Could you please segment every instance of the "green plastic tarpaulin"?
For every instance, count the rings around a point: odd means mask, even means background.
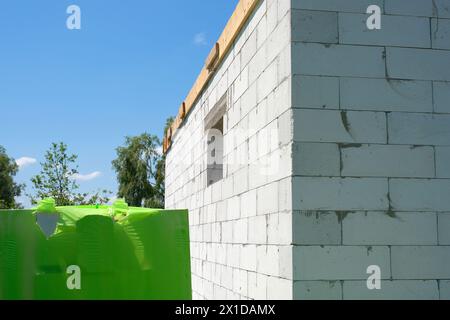
[[[162,300],[177,299],[188,300],[192,298],[190,263],[188,215],[187,210],[159,210],[139,208],[129,208],[124,201],[118,201],[112,206],[55,207],[51,199],[46,199],[34,210],[0,211],[0,299],[15,300],[21,299],[32,300],[76,300],[80,299],[87,300],[119,299],[132,300]],[[39,215],[56,215],[58,220],[55,232],[48,237],[37,222]]]

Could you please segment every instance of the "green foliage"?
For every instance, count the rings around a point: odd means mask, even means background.
[[[73,201],[73,205],[95,205],[100,204],[98,205],[106,204],[110,201],[112,193],[111,191],[107,190],[98,190],[98,191],[91,193],[93,194],[87,193],[79,193],[74,196]]]
[[[78,174],[78,166],[76,165],[77,155],[68,153],[67,144],[61,143],[52,143],[51,148],[45,153],[45,160],[41,165],[41,169],[40,173],[31,179],[35,191],[35,195],[30,197],[33,204],[37,204],[38,201],[45,198],[54,198],[57,206],[89,205],[96,204],[103,204],[109,201],[108,195],[111,193],[106,190],[98,191],[92,195],[85,193],[76,193],[79,187],[74,178],[75,175]]]
[[[141,135],[133,137],[126,137],[125,145],[116,149],[117,157],[112,163],[113,167],[117,174],[117,178],[119,185],[118,197],[125,199],[130,206],[140,207],[144,205],[148,207],[161,208],[164,206],[163,170],[162,159],[159,149],[161,144],[158,137],[145,133]]]
[[[41,170],[40,174],[33,177],[31,181],[36,192],[36,197],[31,198],[33,204],[36,204],[38,200],[46,198],[53,198],[58,206],[67,206],[73,204],[73,196],[78,186],[72,177],[78,173],[78,168],[75,164],[78,155],[69,155],[67,152],[67,145],[61,142],[60,144],[53,143],[50,149],[45,153],[45,162],[41,164]]]
[[[164,208],[165,204],[165,166],[166,156],[162,154],[156,164],[155,181],[155,194],[153,198],[145,201],[144,206],[148,208]],[[170,127],[176,118],[170,117],[166,120],[166,124],[164,130],[164,135],[166,135]]]
[[[18,171],[18,167],[14,159],[10,158],[6,153],[5,147],[0,146],[0,209],[19,209],[21,206],[15,201],[15,197],[20,196],[25,185],[18,184],[14,182],[14,177]]]
[[[166,124],[164,130],[164,135],[166,135],[170,127],[175,120],[175,118],[174,117],[170,117],[166,120]]]

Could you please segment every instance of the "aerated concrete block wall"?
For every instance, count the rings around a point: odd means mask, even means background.
[[[294,299],[450,299],[450,0],[292,0],[292,95],[294,130],[293,163],[293,255]],[[366,23],[368,5],[379,5],[383,12],[381,30],[368,30]],[[367,290],[367,266],[380,266],[383,280],[381,290]]]
[[[232,49],[175,136],[166,160],[166,208],[189,208],[194,299],[450,299],[450,0],[263,0],[258,6],[236,40]],[[205,121],[225,94],[228,106],[224,118],[224,178],[208,187],[207,174],[207,137]],[[366,9],[371,5],[377,5],[382,9],[381,30],[368,30]],[[381,290],[368,290],[368,266],[379,266],[383,280]]]
[[[193,293],[194,299],[293,299],[292,266],[292,145],[293,137],[291,109],[291,27],[290,0],[262,0],[235,42],[231,51],[221,65],[180,129],[176,132],[172,146],[167,155],[166,172],[166,208],[188,208],[190,213],[190,223]],[[224,117],[224,179],[207,187],[207,139],[204,120],[225,93],[227,97],[227,110]]]

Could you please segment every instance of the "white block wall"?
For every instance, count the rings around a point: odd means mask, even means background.
[[[294,124],[293,171],[293,229],[294,299],[449,299],[450,255],[449,237],[450,231],[450,151],[450,0],[292,0],[292,88]],[[381,31],[368,31],[366,8],[375,3],[383,10]],[[381,267],[383,281],[381,290],[368,290],[366,269],[370,264]]]
[[[292,148],[291,85],[290,0],[267,0],[260,3],[234,44],[230,52],[179,131],[175,135],[173,144],[167,155],[166,174],[166,208],[188,208],[190,213],[190,225],[193,291],[195,299],[293,299],[292,262],[292,206],[291,202],[292,172]],[[206,178],[206,142],[204,118],[226,92],[230,95],[224,121],[224,179],[208,188]]]
[[[189,208],[194,299],[450,299],[450,112],[450,0],[262,0],[222,64],[175,137],[167,156],[166,179],[166,208]],[[224,121],[224,179],[208,188],[206,178],[206,140],[204,119],[226,91],[230,98]],[[383,9],[382,30],[368,31],[365,23],[367,6],[377,4]],[[378,265],[382,272],[382,290],[368,290],[366,269],[371,265]]]

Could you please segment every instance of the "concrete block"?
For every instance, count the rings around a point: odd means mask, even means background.
[[[279,202],[278,206],[279,212],[291,212],[292,208],[292,180],[290,177],[279,181],[278,198]]]
[[[435,148],[436,156],[436,174],[438,178],[450,178],[450,147],[437,147]]]
[[[205,211],[206,213],[206,223],[211,224],[216,222],[217,221],[216,216],[216,208],[217,204],[215,203],[212,204],[207,206]]]
[[[291,20],[289,14],[281,20],[272,33],[271,32],[266,41],[267,45],[267,59],[268,63],[272,62],[285,48],[285,47],[290,45],[291,41]],[[269,22],[268,25],[268,32],[270,32],[269,29]],[[268,17],[268,22],[269,20],[269,14]]]
[[[373,112],[355,111],[348,112],[344,111],[324,110],[312,110],[294,109],[294,141],[301,142],[330,142],[353,143],[386,143],[387,139],[386,118],[384,113]]]
[[[441,49],[450,50],[450,19],[431,19],[431,30],[432,48],[437,49]]]
[[[205,205],[207,205],[211,204],[212,200],[212,188],[210,187],[206,187],[203,191],[203,204]]]
[[[273,31],[276,27],[278,23],[278,10],[277,1],[275,0],[273,1],[267,1],[266,3],[267,29],[268,34],[272,33]]]
[[[385,77],[384,48],[378,47],[348,46],[350,45],[327,45],[311,43],[292,43],[292,61],[294,74],[311,75],[334,76],[376,77],[381,78]],[[446,60],[445,55],[439,60]]]
[[[278,246],[279,250],[279,259],[280,277],[284,278],[285,279],[293,280],[293,251],[292,242],[288,245]]]
[[[418,17],[398,16],[382,15],[382,26],[381,30],[371,31],[367,30],[367,14],[339,13],[339,43],[344,44],[373,45],[408,47],[430,48],[431,44],[430,35],[430,24],[428,18]]]
[[[234,222],[232,221],[225,221],[227,222],[222,222],[221,228],[222,232],[221,238],[223,243],[233,243],[233,230]]]
[[[256,32],[252,32],[248,39],[246,41],[241,50],[241,69],[247,65],[250,60],[255,54],[257,50],[257,34]]]
[[[227,200],[227,220],[234,220],[239,219],[240,215],[240,197],[238,196],[234,197]]]
[[[219,181],[211,186],[212,187],[212,191],[211,200],[213,204],[222,200],[222,180]]]
[[[256,84],[252,84],[249,88],[241,97],[240,101],[241,111],[241,117],[244,117],[249,114],[250,111],[257,105],[256,100],[257,100],[256,91]]]
[[[206,225],[202,225],[203,233],[203,242],[209,243],[212,242],[212,237],[211,233],[212,229],[211,224],[204,224]]]
[[[227,256],[227,248],[238,248],[238,246],[226,245],[228,244],[221,243],[223,244],[219,244],[215,247],[217,248],[216,253],[216,261],[218,264],[225,265],[227,264],[227,258],[233,258],[232,257],[232,255],[228,254],[228,257]],[[230,226],[232,226],[232,223],[229,223]],[[233,259],[234,261],[236,260],[234,259]],[[223,223],[222,226],[224,225]],[[222,238],[223,240],[223,235]]]
[[[342,222],[343,234],[343,245],[437,245],[437,217],[435,213],[420,213],[416,212],[400,213],[395,213],[395,216],[391,216],[384,212],[357,212],[353,213],[349,213]]]
[[[270,151],[269,138],[271,133],[266,127],[268,123],[267,118],[267,100],[263,100],[250,114],[250,129],[257,129],[257,146],[258,158],[269,153]]]
[[[257,102],[260,102],[269,95],[269,93],[273,91],[276,87],[278,82],[277,76],[278,68],[277,70],[278,64],[274,61],[264,70],[258,79],[256,84],[257,86]]]
[[[340,176],[340,156],[338,144],[322,143],[294,143],[293,150],[293,167],[294,175],[309,176]]]
[[[212,236],[212,242],[217,243],[219,243],[221,240],[221,224],[219,223],[214,223],[211,228],[213,229],[211,230]]]
[[[248,141],[249,151],[248,150],[249,158],[249,163],[253,164],[256,163],[259,157],[258,152],[258,136],[255,134],[251,136]],[[251,184],[252,177],[249,171],[249,174],[250,186]]]
[[[222,202],[218,202],[216,206],[216,218],[217,222],[227,221],[227,201],[220,201]]]
[[[389,129],[389,142],[393,144],[431,145],[442,146],[450,146],[450,115],[442,114],[437,115],[435,114],[419,114],[393,113],[388,115]]]
[[[297,300],[342,300],[342,287],[340,281],[294,281],[294,299]]]
[[[266,244],[267,242],[267,220],[266,216],[257,216],[255,217],[250,217],[248,220],[248,243],[253,244]]]
[[[273,99],[270,101],[268,101],[269,108],[273,108],[277,111],[275,113],[279,116],[290,110],[292,106],[292,100],[291,79],[289,78],[281,82],[278,86],[273,93]]]
[[[421,281],[417,280],[403,281],[391,281],[387,280],[382,282],[381,290],[368,290],[366,281],[344,281],[343,289],[344,299],[347,300],[439,300],[439,296],[438,281]]]
[[[388,14],[398,15],[417,16],[430,17],[435,16],[432,0],[385,0],[385,13]]]
[[[227,290],[223,287],[213,284],[213,294],[212,296],[219,300],[225,300],[227,297]]]
[[[256,80],[262,73],[267,67],[267,53],[264,47],[261,48],[261,49],[257,51],[255,55],[253,56],[248,65],[249,71],[249,81],[250,85],[254,85]]]
[[[222,266],[221,284],[224,288],[228,289],[232,289],[233,285],[233,270],[231,267],[227,266]]]
[[[293,284],[291,280],[284,279],[276,277],[268,277],[267,282],[267,300],[292,300],[293,296]]]
[[[438,214],[438,229],[439,241],[439,245],[450,245],[450,212],[446,212],[448,213],[442,213]]]
[[[316,11],[298,10],[293,10],[291,20],[292,18],[292,41],[305,42],[338,43],[338,32],[337,27],[338,23],[337,12]]]
[[[234,58],[230,65],[228,69],[228,80],[229,84],[232,84],[236,79],[239,75],[241,71],[241,66],[240,51]]]
[[[265,42],[267,38],[267,17],[265,16],[263,17],[262,17],[258,24],[256,28],[257,40],[257,50],[261,48],[261,47]]]
[[[260,187],[266,184],[267,182],[267,174],[265,174],[264,168],[265,168],[264,164],[261,160],[257,160],[257,161],[250,165],[249,168],[249,188],[252,189]]]
[[[277,142],[275,146],[277,148],[284,146],[292,142],[293,138],[293,113],[289,110],[284,113],[280,115],[276,122],[274,121],[277,125],[276,131],[271,131],[272,133],[270,136],[271,139]]]
[[[250,223],[248,219],[240,219],[233,222],[233,243],[244,244],[249,243],[249,231],[248,233],[249,227],[249,223]]]
[[[375,79],[347,78],[341,78],[340,87],[341,105],[341,109],[358,110],[390,111],[425,112],[433,112],[433,91],[431,82],[427,81],[411,81],[397,80]]]
[[[257,272],[267,275],[278,277],[280,276],[280,261],[279,246],[271,246],[261,245],[257,247]]]
[[[257,190],[257,215],[263,215],[271,213],[275,213],[278,212],[278,200],[273,196],[278,194],[278,183],[271,183],[262,187]]]
[[[437,113],[450,113],[450,82],[434,82],[433,86],[434,98],[434,111]]]
[[[391,145],[351,145],[347,147],[341,147],[342,161],[342,176],[363,177],[416,177],[431,178],[435,176],[434,148],[430,147],[418,147]]]
[[[341,236],[341,228],[340,215],[335,212],[311,211],[301,211],[293,213],[293,241],[294,245],[339,245],[342,243]]]
[[[241,255],[242,245],[230,244],[231,245],[226,245],[226,263],[222,263],[222,261],[218,261],[218,263],[230,266],[230,267],[239,268],[241,265]],[[222,249],[218,248],[216,249],[220,250]]]
[[[441,280],[440,282],[439,280],[440,288],[440,296],[441,300],[450,300],[450,280]]]
[[[379,265],[382,271],[382,279],[390,279],[390,274],[389,247],[338,246],[331,247],[317,246],[294,246],[294,280],[368,280],[367,267],[373,265]]]
[[[251,190],[241,195],[241,217],[249,217],[256,216],[257,212],[256,191],[257,190]]]
[[[274,151],[278,151],[280,146],[288,143],[289,141],[287,136],[292,135],[290,130],[282,135],[283,143],[280,140],[280,129],[280,125],[288,127],[288,130],[292,124],[292,117],[288,114],[280,119],[275,119],[270,122],[265,129],[267,130],[268,135],[268,139],[269,153],[273,153]]]
[[[296,108],[308,108],[331,109],[339,109],[339,78],[333,77],[305,76],[293,75],[292,86],[293,106]]]
[[[326,210],[343,211],[366,210],[388,210],[389,206],[388,197],[388,184],[387,179],[367,178],[358,179],[302,177],[294,177],[293,185],[294,210]]]
[[[236,102],[248,88],[249,86],[249,77],[248,66],[242,69],[240,74],[236,79],[233,84],[233,102]]]
[[[210,297],[214,296],[215,291],[215,287],[213,283],[211,281],[207,281],[203,279],[201,281],[201,288],[203,288],[203,295],[206,297]]]
[[[240,258],[241,268],[248,271],[256,271],[257,263],[257,254],[256,245],[243,245],[241,248],[240,254]]]
[[[450,1],[448,0],[434,0],[433,3],[435,7],[435,13],[438,17],[443,18],[450,18]]]
[[[405,211],[448,211],[450,207],[450,199],[448,196],[450,193],[450,180],[400,179],[391,179],[389,183],[390,185],[390,196],[392,205],[394,210]]]
[[[239,289],[236,292],[244,296],[248,296],[248,272],[244,270],[239,270],[239,277],[238,281],[239,285]]]
[[[291,9],[291,0],[277,0],[277,6],[278,4],[277,10],[278,14],[278,21],[281,21]]]
[[[234,175],[234,185],[233,189],[236,194],[241,194],[245,192],[249,189],[249,173],[248,166],[245,166],[245,163],[241,156],[238,162],[240,166],[244,165],[244,167],[236,172]]]
[[[288,213],[279,213],[271,214],[267,216],[268,221],[267,228],[267,243],[269,244],[284,245],[288,245],[292,243],[292,236],[293,238],[292,229],[292,214],[287,212]]]
[[[267,282],[268,276],[253,272],[249,272],[248,275],[248,292],[249,298],[257,300],[266,300],[267,298]]]
[[[446,246],[394,246],[391,249],[392,273],[393,279],[414,279],[421,280],[450,279],[450,247]]]
[[[291,53],[291,47],[288,43],[281,51],[278,55],[276,59],[278,66],[277,70],[278,74],[278,83],[280,83],[286,80],[290,80],[291,74],[292,74]]]
[[[255,31],[259,23],[266,13],[266,6],[262,4],[257,4],[256,7],[250,16],[249,21],[247,21],[247,24],[245,28],[245,33],[247,38]]]
[[[263,172],[267,175],[267,182],[272,183],[288,177],[292,176],[292,148],[289,144],[281,148],[276,150],[270,154],[261,159],[265,167]]]
[[[366,13],[367,9],[370,5],[377,5],[383,8],[383,0],[323,0],[319,1],[315,0],[292,0],[292,8],[295,9],[318,10],[334,11],[341,12],[351,12]]]
[[[387,67],[388,77],[393,78],[424,80],[437,80],[450,81],[450,68],[443,68],[443,66],[450,65],[450,51],[438,50],[430,50],[407,48],[393,48],[391,47],[386,49],[387,51]]]

